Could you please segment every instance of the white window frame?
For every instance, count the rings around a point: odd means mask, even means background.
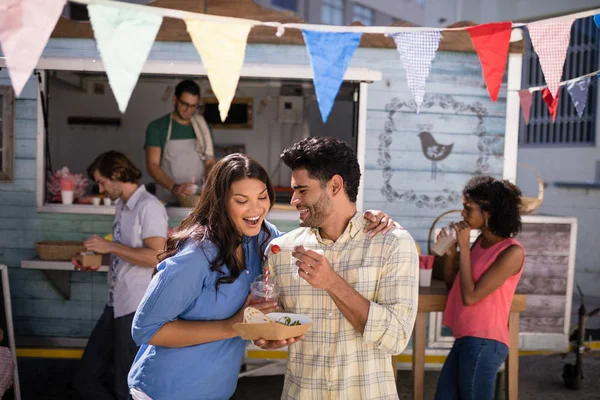
[[[115,215],[115,206],[91,207],[79,205],[44,204],[45,186],[45,133],[41,98],[41,94],[38,90],[37,115],[36,189],[36,207],[38,212],[107,215]],[[382,72],[363,68],[348,68],[344,76],[344,81],[360,82],[359,91],[358,144],[357,156],[361,167],[362,176],[357,201],[357,206],[362,209],[364,194],[364,172],[366,138],[367,104],[368,83],[382,80]],[[312,68],[308,65],[246,64],[242,69],[241,78],[286,79],[300,79],[313,80]],[[40,59],[36,69],[40,72],[42,89],[46,86],[46,70],[80,71],[89,72],[105,72],[103,64],[95,59],[76,59],[52,57],[45,57]],[[206,76],[206,71],[202,65],[192,62],[147,61],[141,72],[145,74],[154,74],[196,76]],[[188,214],[189,209],[183,208],[167,208],[169,216],[183,217]],[[4,63],[0,59],[0,67]]]

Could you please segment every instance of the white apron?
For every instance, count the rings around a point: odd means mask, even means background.
[[[180,184],[182,183],[191,182],[193,177],[198,185],[201,185],[205,172],[205,166],[203,158],[197,150],[197,141],[204,140],[195,128],[194,131],[197,139],[170,140],[172,128],[172,118],[170,118],[167,135],[160,165],[163,170],[171,179]],[[156,196],[161,200],[171,203],[178,202],[173,193],[157,184]]]

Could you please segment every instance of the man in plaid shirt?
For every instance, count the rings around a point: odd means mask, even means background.
[[[418,290],[418,255],[414,240],[407,231],[394,227],[389,233],[372,237],[364,232],[366,222],[355,206],[361,172],[354,152],[346,143],[334,138],[312,137],[301,141],[284,151],[281,156],[284,163],[292,169],[292,186],[294,193],[291,202],[300,212],[300,228],[273,240],[270,246],[277,244],[281,250],[275,254],[267,249],[268,265],[271,278],[281,288],[280,303],[287,312],[306,314],[314,321],[304,340],[272,342],[259,340],[254,343],[265,350],[290,345],[282,399],[397,399],[398,395],[390,356],[401,353],[409,341],[417,312]]]

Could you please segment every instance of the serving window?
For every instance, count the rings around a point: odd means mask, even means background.
[[[182,79],[194,79],[201,88],[201,105],[198,109],[205,117],[212,132],[216,158],[235,152],[242,152],[252,156],[266,168],[276,188],[280,204],[288,204],[289,200],[291,172],[279,161],[279,155],[284,148],[305,137],[314,136],[337,136],[356,148],[358,135],[358,97],[360,82],[344,82],[327,123],[322,123],[312,80],[241,78],[228,119],[222,123],[218,117],[218,103],[205,76],[199,77],[141,74],[125,114],[120,114],[105,72],[50,70],[44,74],[42,96],[46,97],[47,111],[40,110],[39,118],[47,118],[47,128],[44,132],[45,146],[38,146],[38,173],[44,173],[43,179],[38,179],[38,203],[42,201],[40,211],[104,214],[114,213],[114,206],[95,205],[94,197],[100,196],[94,182],[88,180],[85,173],[88,166],[101,152],[116,150],[126,154],[143,173],[142,182],[150,192],[154,192],[156,184],[146,170],[145,152],[144,148],[146,129],[150,122],[173,111],[173,96],[175,87]],[[59,177],[68,172],[76,179],[73,204],[63,204]],[[175,204],[168,204],[169,213],[177,213]],[[43,129],[44,123],[38,123],[38,129]],[[181,209],[182,216],[190,210]]]

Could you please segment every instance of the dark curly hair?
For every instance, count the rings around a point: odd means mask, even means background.
[[[498,180],[488,176],[477,176],[468,181],[463,190],[463,196],[467,199],[474,201],[482,210],[490,214],[487,224],[489,230],[496,235],[505,238],[511,237],[517,235],[521,230],[521,218],[520,214],[521,196],[521,190],[515,185],[506,180]]]
[[[293,170],[300,169],[306,169],[310,177],[319,180],[323,186],[335,175],[341,176],[343,180],[345,192],[352,204],[356,202],[360,180],[361,173],[359,164],[355,153],[350,146],[343,141],[336,138],[328,137],[312,137],[301,140],[283,151],[280,157],[286,166]]]

